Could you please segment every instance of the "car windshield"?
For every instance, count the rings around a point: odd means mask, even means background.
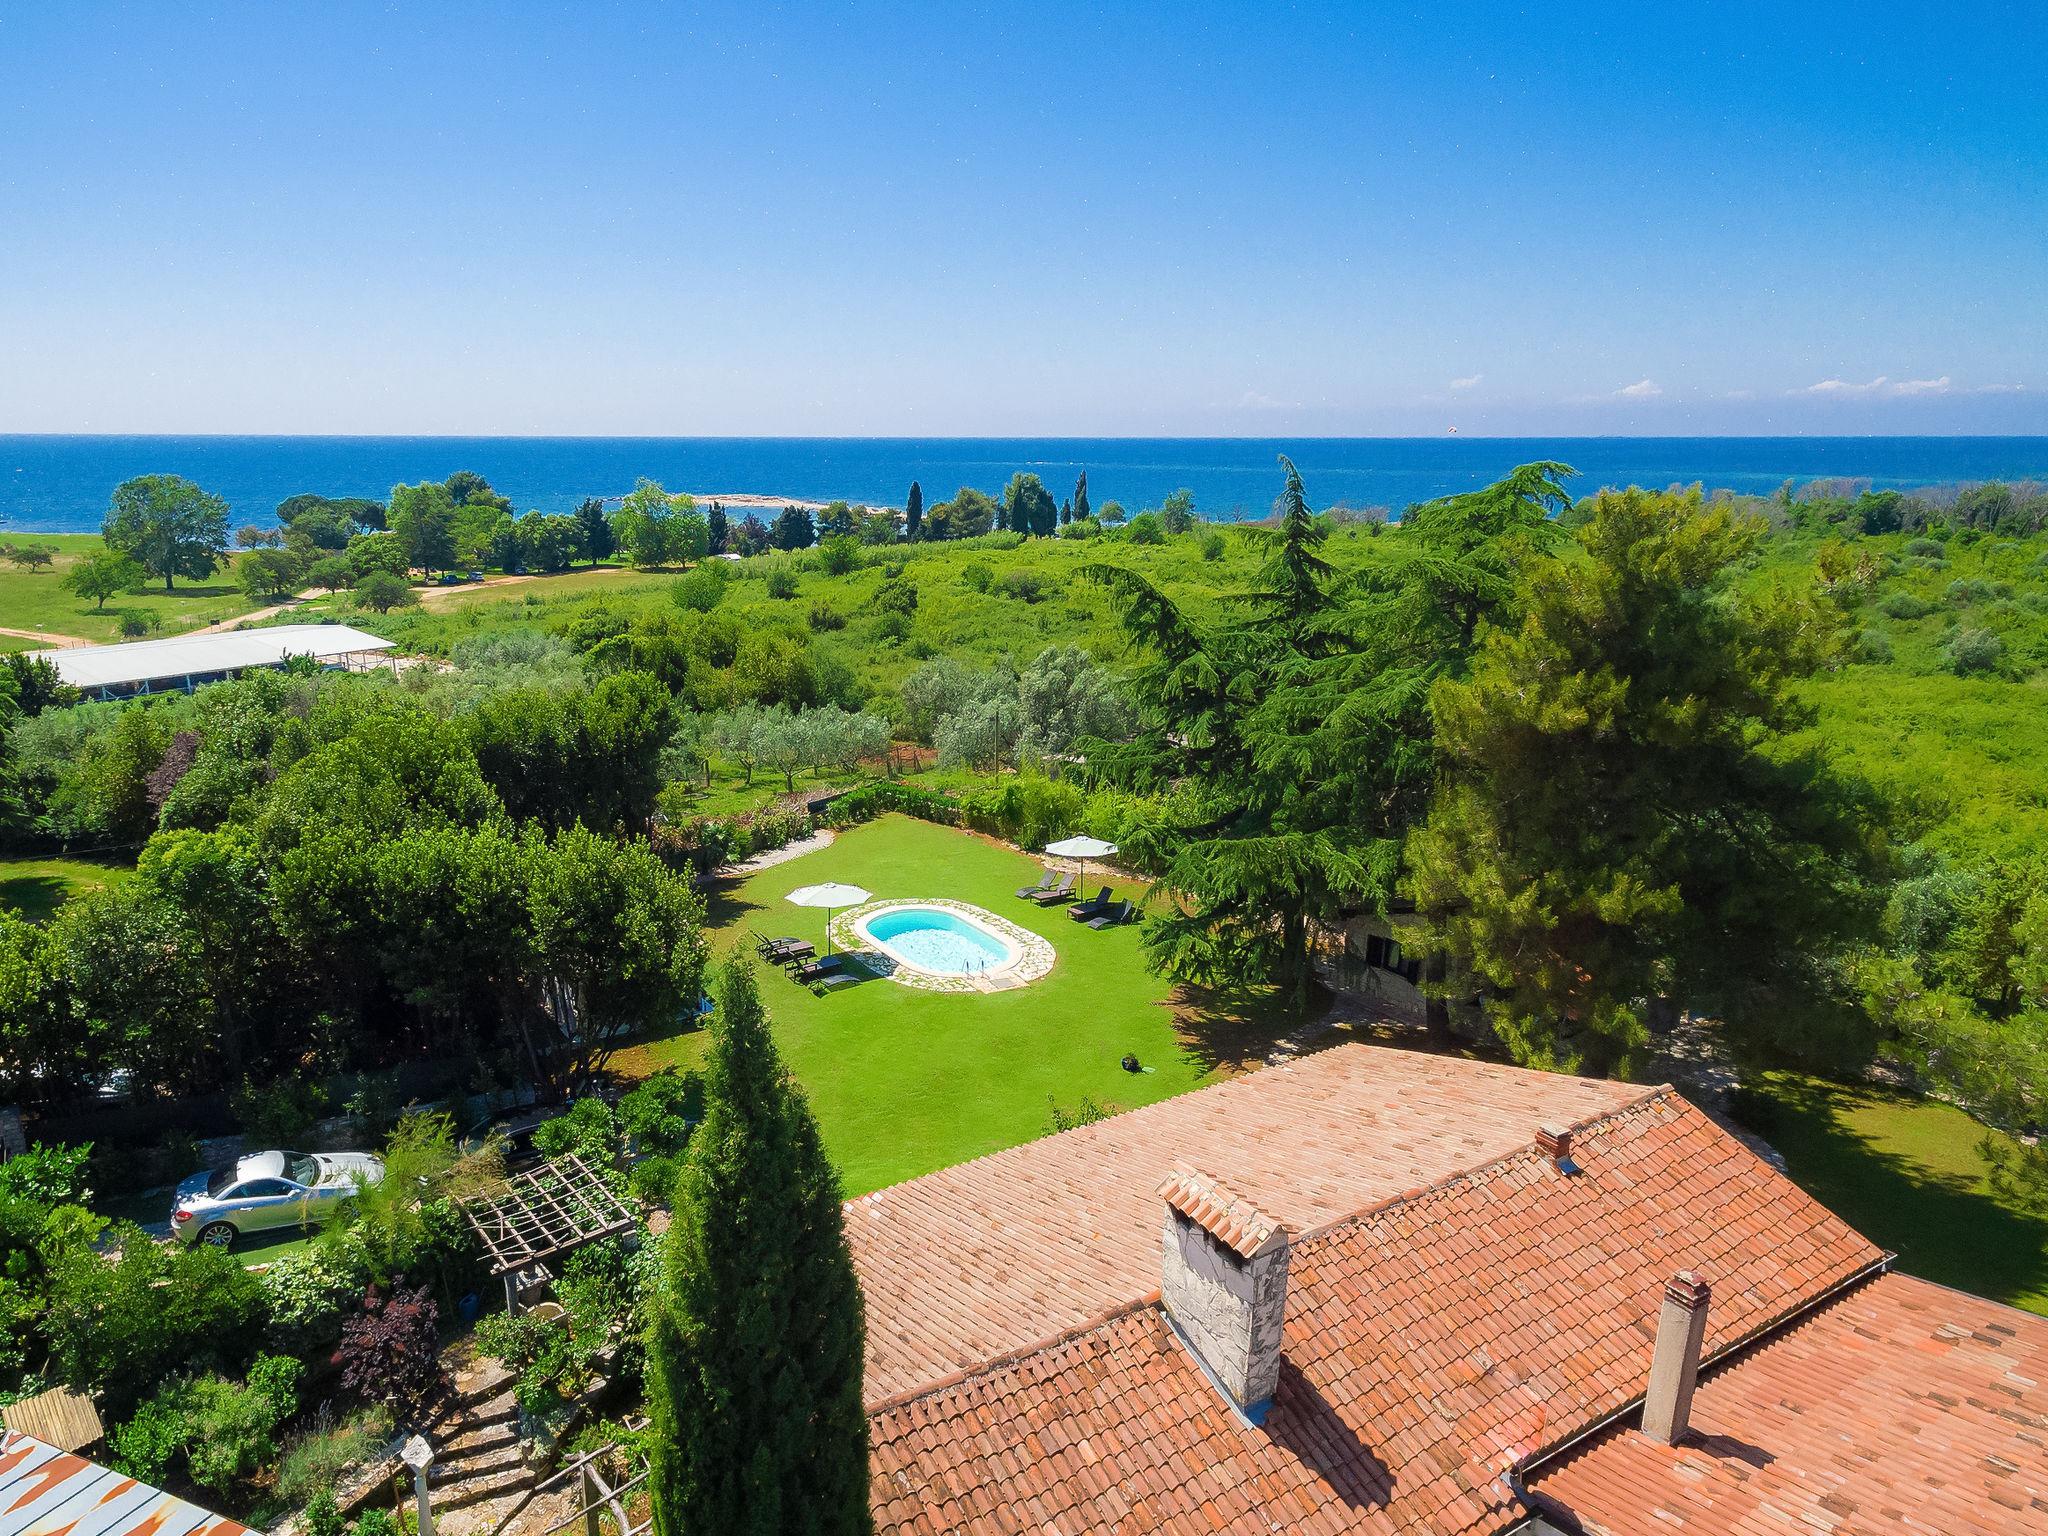
[[[310,1155],[287,1152],[283,1154],[287,1176],[301,1186],[311,1186],[319,1183],[320,1172],[317,1160]]]
[[[217,1198],[237,1182],[238,1168],[232,1167],[215,1170],[210,1173],[207,1180],[206,1191],[209,1196]]]

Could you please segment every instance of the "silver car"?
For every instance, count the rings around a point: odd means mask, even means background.
[[[348,1209],[361,1188],[381,1182],[385,1172],[382,1159],[372,1154],[265,1151],[244,1156],[232,1167],[192,1175],[178,1185],[169,1230],[177,1240],[229,1247],[240,1234],[322,1225]]]

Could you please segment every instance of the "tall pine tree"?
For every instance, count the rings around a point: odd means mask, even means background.
[[[1079,474],[1072,499],[1072,517],[1086,521],[1091,515],[1087,477],[1085,469]]]
[[[712,501],[706,516],[707,552],[714,555],[726,553],[730,532],[729,518],[721,502]]]
[[[905,539],[914,540],[919,538],[923,519],[924,499],[920,483],[913,480],[906,499],[905,516]]]
[[[706,1115],[689,1144],[665,1255],[665,1272],[648,1342],[648,1403],[654,1434],[650,1491],[656,1536],[863,1536],[872,1529],[868,1491],[868,1432],[862,1397],[864,1329],[862,1299],[844,1229],[838,1184],[807,1103],[777,1055],[751,967],[736,957],[723,970],[706,1069]]]
[[[595,563],[608,559],[616,548],[614,532],[604,509],[604,502],[597,498],[586,498],[580,504],[576,514],[579,527],[582,550],[586,558]]]

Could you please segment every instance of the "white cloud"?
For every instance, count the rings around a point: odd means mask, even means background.
[[[1874,393],[1882,389],[1888,381],[1886,376],[1879,376],[1866,383],[1857,383],[1837,378],[1825,379],[1793,393],[1828,396],[1835,395],[1861,396]]]
[[[1470,376],[1453,379],[1449,383],[1448,388],[1453,391],[1462,391],[1469,390],[1477,386],[1482,382],[1483,374],[1475,374]]]
[[[1892,386],[1890,392],[1895,395],[1907,396],[1949,393],[1951,384],[1950,376],[1944,375],[1936,379],[1899,381]]]
[[[1979,386],[1968,392],[1982,394],[2025,393],[2026,385],[2019,383],[2004,383],[2002,384],[1990,384]]]
[[[1663,392],[1662,388],[1651,379],[1645,378],[1632,384],[1622,387],[1614,392],[1618,397],[1630,399],[1649,399],[1659,397]]]
[[[1299,408],[1299,402],[1291,402],[1279,400],[1254,390],[1247,390],[1238,403],[1240,409],[1265,410],[1290,410]]]

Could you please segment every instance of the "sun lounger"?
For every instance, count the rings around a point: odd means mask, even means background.
[[[1057,873],[1053,867],[1048,866],[1043,870],[1041,879],[1037,884],[1017,889],[1015,895],[1020,899],[1035,899],[1053,888],[1057,878]]]
[[[1073,920],[1085,922],[1100,915],[1110,906],[1112,891],[1105,885],[1099,889],[1095,896],[1070,906],[1068,910],[1069,915]]]
[[[1075,876],[1070,872],[1063,875],[1057,884],[1037,893],[1034,898],[1040,906],[1051,906],[1063,901],[1073,893]]]
[[[1099,930],[1129,922],[1136,916],[1136,910],[1132,902],[1127,899],[1117,902],[1101,914],[1086,921],[1086,927],[1095,930]]]
[[[796,963],[787,968],[787,974],[795,981],[806,984],[833,974],[838,970],[842,957],[838,952],[813,960],[807,960]]]
[[[795,937],[782,937],[770,940],[757,937],[757,947],[763,959],[775,964],[785,964],[793,960],[801,960],[815,954],[815,945]]]

